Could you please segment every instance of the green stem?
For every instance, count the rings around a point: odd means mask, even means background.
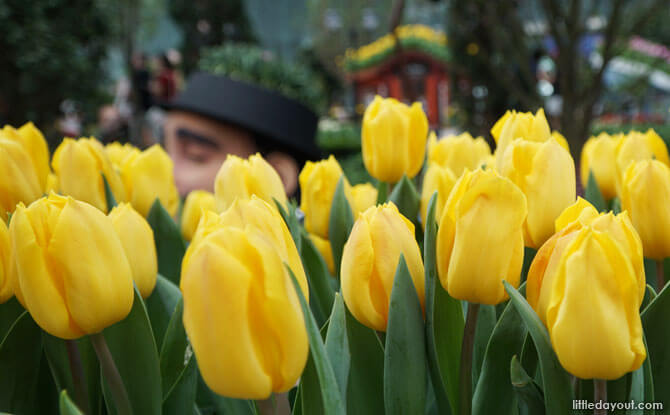
[[[460,368],[460,415],[471,415],[472,395],[472,363],[474,340],[478,313],[480,305],[475,303],[468,303],[468,307],[462,342]]]
[[[88,400],[88,395],[86,390],[86,386],[84,382],[84,376],[83,367],[79,350],[76,341],[72,340],[65,340],[66,349],[67,349],[68,358],[73,384],[74,391],[73,392],[74,396],[73,397],[78,407],[82,409],[86,414],[90,413],[90,408]]]
[[[664,267],[664,261],[662,260],[657,260],[656,263],[656,276],[657,288],[657,292],[661,293],[660,292],[663,288],[665,284]]]
[[[259,415],[290,415],[291,412],[288,397],[288,393],[282,393],[280,394],[272,394],[268,399],[262,400],[257,400],[256,405]]]
[[[602,379],[594,379],[594,403],[603,402],[607,402],[607,381]],[[600,409],[594,409],[594,415],[607,415],[607,410],[602,408]]]
[[[387,199],[390,192],[389,187],[390,189],[390,184],[386,182],[379,181],[377,186],[378,196],[377,200],[377,204],[381,204],[385,203]]]
[[[132,411],[129,398],[125,386],[111,354],[105,339],[101,332],[90,335],[91,342],[98,357],[103,375],[111,391],[118,415],[131,415]]]

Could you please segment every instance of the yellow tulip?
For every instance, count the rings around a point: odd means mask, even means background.
[[[661,162],[667,166],[670,166],[670,159],[667,148],[663,140],[653,129],[649,129],[645,134],[637,131],[632,131],[617,143],[615,151],[616,181],[617,194],[621,197],[623,176],[631,163],[635,161],[655,159]]]
[[[122,144],[118,142],[113,142],[105,145],[105,151],[108,157],[114,166],[119,170],[120,170],[126,159],[134,156],[140,152],[138,148],[129,143]]]
[[[275,199],[286,208],[287,204],[287,197],[280,177],[274,168],[258,153],[245,159],[229,154],[217,174],[214,185],[217,210],[222,212],[232,205],[233,201],[238,198],[247,199],[255,195],[275,207]]]
[[[391,202],[372,207],[360,214],[343,249],[341,268],[342,295],[347,306],[355,318],[363,324],[378,331],[385,331],[387,326],[390,297],[397,266],[402,253],[404,257],[422,307],[424,303],[424,269],[420,251],[414,235],[414,225],[400,213],[395,205]]]
[[[38,172],[34,167],[31,160],[31,156],[22,143],[14,138],[8,138],[9,134],[5,134],[0,130],[0,219],[6,221],[9,213],[13,212],[16,206],[19,202],[30,203],[42,196],[44,189],[40,183]]]
[[[423,226],[426,227],[426,220],[427,210],[430,199],[435,191],[438,191],[435,211],[435,220],[440,221],[442,211],[452,189],[457,180],[456,176],[449,167],[444,167],[438,164],[430,164],[423,178],[420,206],[420,212]]]
[[[308,234],[311,241],[324,260],[329,272],[334,275],[334,262],[331,245],[328,239],[324,239],[318,236],[313,234]]]
[[[493,170],[476,170],[462,175],[453,188],[441,215],[436,241],[438,274],[442,285],[452,297],[476,303],[487,304],[497,304],[509,298],[502,283],[503,279],[515,287],[519,285],[524,253],[523,226],[527,211],[525,195],[509,180],[499,175]]]
[[[639,311],[640,304],[639,285],[634,268],[626,251],[607,228],[599,230],[595,226],[585,225],[572,230],[568,227],[555,235],[539,250],[529,273],[527,292],[530,305],[536,310],[547,326],[553,347],[562,366],[570,373],[580,378],[616,379],[639,368],[646,357]],[[538,291],[540,295],[531,296],[532,291]]]
[[[661,260],[670,256],[670,168],[659,160],[641,160],[630,164],[623,177],[621,198],[622,208],[630,214],[632,222],[641,238],[645,257]]]
[[[13,296],[13,280],[10,268],[12,259],[10,249],[10,243],[8,230],[4,221],[0,218],[0,304],[4,303]]]
[[[506,152],[508,146],[517,139],[534,142],[545,142],[551,140],[551,131],[543,109],[539,109],[535,115],[529,112],[525,113],[513,111],[508,111],[494,126],[491,130],[491,132],[497,144],[496,153],[497,170],[501,172],[502,159]]]
[[[157,273],[157,257],[153,231],[145,218],[135,210],[127,203],[123,203],[113,208],[109,214],[116,233],[121,242],[130,265],[134,282],[143,298],[147,298],[153,290],[156,283]]]
[[[570,154],[554,140],[550,140],[543,142],[538,142],[523,140],[515,140],[508,145],[504,156],[499,159],[502,175],[509,178],[513,182],[523,191],[526,197],[528,206],[528,213],[524,229],[524,238],[526,246],[538,248],[554,233],[554,222],[564,209],[573,203],[576,197],[576,188],[574,163]]]
[[[312,233],[324,239],[328,239],[329,224],[331,207],[335,191],[340,178],[344,177],[345,194],[349,192],[350,185],[344,176],[341,168],[335,157],[331,155],[328,159],[317,162],[307,161],[304,166],[299,176],[299,180],[301,193],[301,201],[300,208],[305,213],[304,226],[308,233]]]
[[[434,133],[431,133],[428,146],[428,164],[438,164],[444,167],[449,167],[457,178],[467,169],[474,170],[480,167],[488,158],[492,154],[486,141],[481,137],[474,138],[466,132],[459,135],[443,138],[438,141]]]
[[[555,140],[565,149],[569,152],[570,152],[569,144],[566,138],[558,131],[554,130],[551,134],[551,138]]]
[[[359,214],[371,207],[376,205],[378,196],[378,192],[376,188],[369,183],[363,183],[352,186],[349,193],[349,202],[355,220]]]
[[[103,179],[104,175],[117,202],[126,200],[126,191],[120,178],[104,151],[104,147],[94,138],[81,138],[77,140],[65,138],[55,151],[52,161],[52,166],[58,179],[58,191],[77,199],[88,203],[107,213],[107,201]]]
[[[285,392],[292,388],[302,373],[307,359],[309,348],[305,325],[300,305],[282,255],[282,247],[277,244],[288,232],[278,216],[277,210],[258,198],[234,201],[229,211],[220,216],[208,211],[182,263],[181,287],[184,304],[183,322],[204,380],[214,392],[229,397],[245,399],[265,399],[273,392]],[[302,289],[306,296],[307,286],[303,279]],[[297,257],[297,251],[291,240],[292,249]]]
[[[21,143],[24,148],[30,157],[32,164],[34,168],[41,188],[44,189],[47,183],[47,177],[50,171],[49,164],[49,152],[47,143],[42,133],[32,122],[28,122],[19,128],[15,129],[7,124],[0,134]]]
[[[183,206],[181,221],[181,233],[185,240],[190,241],[194,235],[204,211],[215,211],[216,207],[215,199],[213,194],[204,190],[196,190],[189,193]]]
[[[418,174],[422,166],[425,154],[428,129],[428,122],[420,103],[416,102],[409,106],[392,98],[383,98],[376,96],[372,103],[366,109],[363,117],[362,134],[362,153],[364,164],[370,175],[383,182],[394,183],[400,180],[404,173],[410,179]]]
[[[132,306],[134,297],[132,271],[120,240],[117,236],[111,219],[89,204],[66,197],[52,194],[33,203],[27,208],[20,204],[12,218],[9,229],[10,239],[16,267],[15,293],[41,328],[58,338],[71,339],[98,332],[126,317]]]
[[[49,173],[47,179],[47,181],[45,191],[47,194],[52,192],[57,193],[58,191],[58,177],[53,173]]]
[[[128,200],[139,213],[146,217],[157,198],[169,214],[175,216],[179,206],[179,197],[174,178],[173,169],[173,162],[161,146],[156,144],[146,150],[139,152],[129,151],[120,168],[121,176],[127,192]]]
[[[580,166],[581,180],[583,186],[585,189],[588,183],[589,173],[592,172],[602,194],[607,199],[611,199],[617,195],[616,186],[616,177],[617,173],[615,161],[616,157],[616,148],[618,144],[624,136],[620,134],[610,136],[609,134],[602,133],[595,137],[591,137],[587,140],[582,149]]]

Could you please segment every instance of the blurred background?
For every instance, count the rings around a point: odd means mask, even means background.
[[[325,152],[340,153],[343,165],[359,165],[360,119],[365,106],[376,94],[423,103],[432,128],[442,135],[466,131],[489,138],[488,130],[506,109],[533,111],[544,106],[551,125],[567,138],[576,159],[585,138],[601,131],[655,128],[664,139],[670,139],[670,24],[670,9],[666,0],[161,0],[0,0],[0,124],[20,125],[31,119],[44,131],[53,147],[65,136],[94,135],[104,141],[120,139],[143,146],[160,141],[161,111],[155,103],[172,98],[192,71],[202,69],[253,82],[281,92],[304,103],[320,115],[318,142]]]

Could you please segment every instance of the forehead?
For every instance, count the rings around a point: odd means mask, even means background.
[[[165,126],[168,134],[174,134],[177,129],[186,129],[214,140],[226,140],[238,138],[241,139],[250,139],[254,136],[250,132],[242,128],[232,125],[220,122],[196,114],[180,111],[169,111],[166,117]]]

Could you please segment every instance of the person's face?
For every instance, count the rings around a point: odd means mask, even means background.
[[[232,154],[245,158],[256,152],[257,148],[253,137],[248,131],[232,126],[216,122],[207,118],[189,113],[177,111],[172,111],[167,114],[165,125],[165,146],[174,163],[175,180],[179,193],[183,196],[194,190],[202,189],[213,192],[215,176],[228,154]]]

